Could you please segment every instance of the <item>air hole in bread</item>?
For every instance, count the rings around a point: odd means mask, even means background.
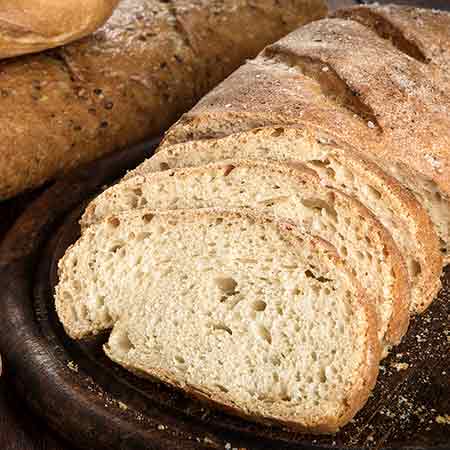
[[[322,283],[330,282],[331,280],[327,278],[321,276],[317,276],[310,270],[308,269],[304,272],[307,278],[313,278]]]
[[[176,355],[175,354],[174,359],[177,364],[183,364],[181,365],[185,364],[185,360],[182,356],[178,355]]]
[[[72,320],[76,321],[80,320],[79,319],[78,313],[76,309],[73,305],[71,307],[70,305],[71,317],[72,315]]]
[[[420,263],[416,260],[409,260],[409,264],[410,272],[413,277],[416,277],[420,275],[421,273],[422,272]]]
[[[366,186],[367,192],[367,196],[368,194],[369,199],[380,200],[382,196],[382,194],[376,189],[369,185]]]
[[[325,215],[335,222],[337,221],[337,213],[334,207],[325,201],[321,199],[315,198],[306,198],[300,200],[303,205],[308,208],[313,210],[324,211]]]
[[[108,224],[113,227],[116,228],[120,225],[120,219],[116,217],[112,216],[114,217],[109,217],[107,221]]]
[[[233,278],[229,277],[219,277],[214,280],[217,287],[227,296],[236,294],[236,288],[238,284]]]
[[[275,355],[270,357],[270,361],[273,366],[280,366],[281,364],[281,359],[277,356]]]
[[[62,291],[61,294],[62,298],[68,302],[72,302],[73,301],[73,297],[72,296],[68,291]]]
[[[271,136],[274,137],[278,137],[284,134],[285,130],[282,128],[276,128],[272,131]],[[257,134],[256,132],[255,134]]]
[[[257,300],[253,302],[252,306],[255,311],[261,312],[265,310],[267,306],[267,305],[264,301],[260,300]]]
[[[154,215],[149,213],[148,214],[144,214],[142,217],[143,222],[146,223],[150,223],[154,217]]]
[[[311,160],[307,162],[315,167],[320,168],[326,168],[330,165],[330,161],[327,159],[323,160]]]
[[[125,243],[126,242],[121,241],[117,241],[110,247],[109,252],[112,253],[117,253],[117,251],[124,247]]]
[[[159,165],[161,171],[165,171],[170,169],[170,167],[168,163],[166,162],[161,162]],[[168,153],[171,154],[172,154],[172,150],[169,150]]]
[[[127,333],[126,332],[117,333],[119,334],[115,336],[115,337],[117,345],[121,352],[126,353],[128,353],[135,348],[131,341]]]
[[[136,240],[138,241],[142,241],[151,237],[152,234],[149,232],[141,232],[136,235]]]
[[[257,328],[256,328],[258,336],[269,344],[272,344],[272,336],[270,332],[264,325],[260,324],[258,324]]]
[[[329,166],[326,170],[326,172],[329,178],[333,179],[334,181],[336,177],[336,173],[335,170],[330,167]]]
[[[215,331],[224,331],[231,335],[233,334],[231,329],[229,327],[222,323],[216,323],[212,325],[212,329]]]

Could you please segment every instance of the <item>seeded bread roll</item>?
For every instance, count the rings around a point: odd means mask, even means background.
[[[264,0],[256,2],[249,0],[176,0],[169,2],[153,0],[122,0],[109,21],[92,35],[67,46],[43,53],[0,61],[0,201],[27,189],[35,187],[77,165],[157,135],[247,58],[252,57],[266,45],[307,21],[321,17],[327,12],[324,0]]]
[[[33,53],[63,45],[88,35],[102,26],[111,15],[120,0],[1,0],[0,5],[0,59],[29,53]]]
[[[56,290],[56,307],[66,329],[74,338],[105,327],[114,327],[104,350],[110,358],[138,374],[153,377],[237,415],[259,422],[279,424],[295,430],[320,433],[333,432],[346,424],[365,403],[376,379],[379,355],[375,316],[357,281],[346,269],[329,244],[300,231],[293,225],[247,211],[190,210],[162,213],[146,209],[113,216],[90,227],[59,263],[60,280]]]

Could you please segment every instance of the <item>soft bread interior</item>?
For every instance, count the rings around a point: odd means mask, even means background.
[[[386,230],[362,204],[338,190],[321,186],[318,176],[306,168],[298,165],[294,168],[274,162],[230,160],[199,168],[173,170],[133,177],[106,190],[89,205],[81,221],[84,228],[108,216],[142,207],[164,210],[169,209],[220,207],[246,207],[267,212],[281,218],[291,220],[305,230],[321,237],[334,245],[342,259],[347,262],[349,268],[359,279],[376,304],[379,320],[379,337],[384,346],[397,343],[406,331],[408,323],[409,297],[407,274],[401,255]]]
[[[412,194],[408,193],[400,184],[392,185],[397,182],[388,176],[378,167],[347,148],[335,145],[326,138],[313,137],[288,127],[277,127],[256,130],[215,140],[198,141],[166,147],[129,174],[125,179],[140,174],[172,168],[204,165],[210,162],[233,158],[270,159],[281,161],[300,161],[316,172],[324,183],[338,188],[355,197],[369,209],[388,230],[402,253],[407,265],[412,290],[411,313],[423,312],[432,301],[440,287],[440,276],[442,268],[442,258],[439,251],[439,241],[426,212]]]
[[[118,215],[91,227],[69,251],[60,264],[60,282],[57,288],[57,308],[66,330],[73,336],[78,337],[101,327],[114,327],[106,351],[111,358],[127,367],[185,388],[188,393],[202,393],[211,400],[256,420],[283,421],[296,428],[317,431],[333,431],[348,420],[365,401],[374,382],[378,356],[373,317],[355,281],[325,242],[298,233],[293,226],[246,213],[206,212],[186,212],[162,214],[145,210],[125,215]],[[77,314],[64,310],[75,305]]]

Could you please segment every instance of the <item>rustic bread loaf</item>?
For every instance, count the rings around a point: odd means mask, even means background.
[[[443,12],[434,14],[400,8],[366,7],[334,14],[340,17],[318,21],[299,29],[267,48],[255,59],[242,67],[220,86],[208,95],[169,132],[165,143],[175,143],[193,139],[218,137],[257,126],[296,123],[300,120],[312,123],[336,134],[369,157],[413,192],[429,213],[440,237],[443,253],[448,261],[450,209],[449,199],[450,187],[449,153],[450,143],[450,91],[447,35],[450,14]],[[431,62],[426,63],[409,55],[419,51],[411,48],[414,42],[421,42],[425,48],[434,38],[434,42],[426,52]],[[387,25],[387,19],[382,22],[361,17],[374,16],[392,17],[392,22],[402,23],[398,28]],[[412,43],[402,36],[409,24]]]
[[[299,225],[304,230],[318,236],[331,243],[352,272],[359,280],[375,303],[378,317],[378,334],[383,348],[398,343],[407,329],[408,324],[410,296],[407,271],[400,253],[389,234],[373,215],[361,203],[338,190],[323,186],[318,176],[304,166],[297,165],[293,168],[281,163],[244,160],[228,160],[216,164],[188,169],[171,170],[134,177],[105,191],[89,204],[80,222],[84,229],[108,216],[143,207],[161,210],[217,207],[226,208],[237,208],[246,207],[259,212],[266,212]]]
[[[256,2],[248,0],[176,0],[169,2],[150,0],[122,0],[108,22],[91,36],[62,48],[35,55],[1,61],[0,69],[0,201],[25,189],[35,187],[76,165],[158,134],[208,90],[220,81],[247,58],[253,56],[263,47],[306,21],[321,17],[326,11],[325,0],[264,0]]]
[[[146,209],[113,216],[90,227],[60,262],[60,281],[57,288],[57,309],[67,331],[75,338],[111,325],[113,329],[105,350],[110,358],[140,375],[149,375],[236,414],[256,421],[276,423],[301,431],[333,432],[349,421],[366,400],[375,382],[379,355],[375,317],[358,284],[329,245],[321,240],[299,232],[296,226],[246,211],[192,210],[164,213]]]
[[[355,197],[372,212],[390,233],[405,259],[408,269],[411,287],[411,312],[422,312],[432,301],[440,287],[440,276],[442,263],[437,238],[427,214],[414,197],[393,178],[387,175],[375,164],[333,136],[317,127],[306,125],[302,127],[271,127],[256,129],[219,139],[201,140],[165,147],[155,155],[125,177],[127,179],[139,174],[172,168],[203,165],[209,162],[232,158],[265,159],[284,161],[300,161],[316,172],[325,184],[335,187]]]
[[[66,44],[92,33],[105,23],[117,5],[120,0],[38,0],[1,0],[0,5],[0,59],[30,53],[34,53]]]

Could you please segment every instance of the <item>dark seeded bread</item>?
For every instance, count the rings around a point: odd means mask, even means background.
[[[263,0],[256,2],[249,0],[176,0],[169,2],[153,0],[122,0],[109,21],[91,36],[62,48],[35,55],[5,60],[0,63],[0,200],[10,197],[25,189],[32,188],[76,165],[158,134],[248,57],[252,57],[265,46],[305,22],[324,16],[326,9],[324,0]]]

